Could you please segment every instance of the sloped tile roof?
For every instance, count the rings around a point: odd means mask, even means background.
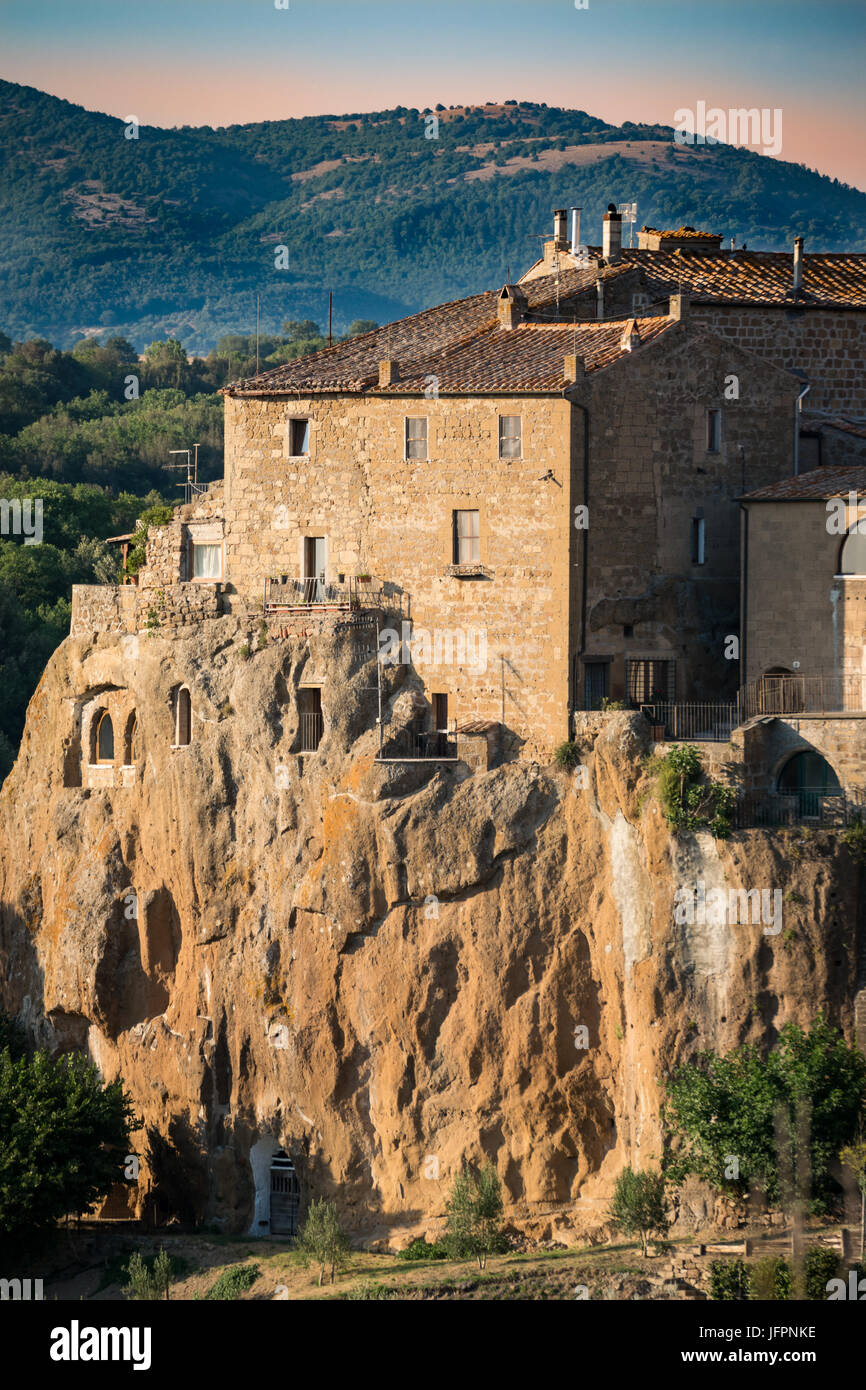
[[[784,480],[746,495],[744,501],[786,501],[828,500],[838,497],[847,497],[849,492],[866,493],[866,466],[862,465],[823,467]]]
[[[811,416],[809,420],[809,427],[819,430],[829,429],[845,433],[857,438],[866,440],[866,422],[853,422],[840,417],[820,419]]]
[[[643,266],[649,283],[663,294],[675,292],[680,285],[695,303],[745,304],[790,306],[794,303],[791,293],[794,257],[788,253],[736,251],[721,251],[715,254],[690,254],[684,250],[651,252],[628,249],[622,253],[627,262]],[[803,303],[816,307],[853,308],[866,309],[866,254],[827,254],[804,255],[802,275]]]
[[[433,386],[441,394],[559,393],[572,383],[565,377],[565,356],[575,354],[583,359],[586,373],[602,369],[628,353],[622,342],[628,320],[560,322],[525,320],[512,329],[501,327],[496,312],[497,293],[493,292],[432,310],[224,388],[227,394],[259,396],[314,393],[425,394]],[[642,346],[658,337],[675,323],[665,315],[634,319]],[[397,373],[390,386],[379,387],[379,361],[391,360]]]

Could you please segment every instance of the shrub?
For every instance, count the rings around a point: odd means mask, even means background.
[[[557,765],[566,770],[572,770],[580,761],[580,749],[577,743],[567,741],[560,744],[555,751],[554,758]]]
[[[750,1283],[748,1268],[742,1259],[735,1260],[714,1260],[710,1267],[710,1297],[716,1301],[745,1301],[749,1299]]]
[[[726,838],[731,832],[730,816],[736,799],[734,790],[704,777],[700,756],[697,749],[690,745],[675,745],[657,761],[657,791],[668,826],[675,833],[706,827],[718,838]]]
[[[122,1291],[130,1301],[169,1300],[171,1281],[178,1277],[185,1263],[169,1256],[164,1250],[160,1249],[156,1256],[143,1257],[138,1251],[130,1257],[126,1270],[129,1282]]]
[[[168,524],[174,517],[174,508],[166,505],[158,505],[143,511],[138,519],[132,538],[128,555],[126,569],[131,576],[137,575],[146,562],[146,546],[150,528]]]
[[[866,863],[866,827],[863,823],[861,818],[857,817],[842,833],[841,838],[853,860],[859,864]]]
[[[806,1252],[804,1262],[805,1298],[811,1301],[827,1301],[827,1282],[839,1275],[840,1258],[833,1250],[821,1247],[811,1247]]]
[[[306,1221],[298,1237],[298,1245],[305,1263],[313,1262],[319,1265],[318,1286],[322,1285],[326,1266],[330,1266],[330,1282],[334,1284],[336,1270],[348,1261],[349,1241],[341,1226],[339,1215],[335,1204],[323,1198],[315,1201],[311,1204]]]
[[[620,699],[616,699],[606,696],[601,699],[601,710],[604,712],[625,711],[630,709],[631,707],[627,701]]]
[[[428,1244],[424,1237],[418,1237],[411,1242],[401,1254],[403,1259],[412,1261],[419,1260],[438,1260],[447,1259],[450,1253],[447,1242],[441,1240]]]
[[[749,1281],[750,1287],[749,1298],[753,1301],[787,1301],[790,1297],[792,1284],[791,1271],[787,1262],[782,1258],[768,1255],[756,1261],[749,1272]]]
[[[205,1300],[234,1300],[251,1287],[259,1277],[260,1269],[258,1264],[232,1267],[223,1271],[205,1296]]]
[[[663,1238],[669,1229],[670,1221],[668,1216],[665,1189],[666,1181],[664,1173],[636,1172],[629,1166],[617,1178],[610,1208],[610,1217],[626,1235],[638,1234],[641,1240],[643,1255],[647,1256],[649,1235],[655,1233]]]
[[[507,1247],[507,1242],[499,1227],[503,1207],[500,1180],[496,1169],[489,1162],[479,1170],[468,1167],[455,1176],[450,1195],[446,1205],[449,1250],[458,1258],[476,1257],[481,1271],[485,1268],[488,1255]]]

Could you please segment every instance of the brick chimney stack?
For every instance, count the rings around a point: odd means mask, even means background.
[[[605,214],[603,220],[603,242],[602,253],[606,262],[611,265],[619,264],[621,260],[622,238],[622,216],[617,212],[614,204],[609,204],[608,210]]]
[[[392,360],[384,360],[379,362],[378,366],[379,372],[379,388],[389,387],[397,381],[398,375],[397,364]]]

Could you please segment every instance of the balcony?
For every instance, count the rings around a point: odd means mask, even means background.
[[[312,577],[299,579],[283,576],[264,580],[263,610],[266,615],[270,613],[294,613],[313,609],[323,611],[346,612],[375,609],[382,606],[383,592],[381,584],[372,578],[349,577],[341,582],[330,582]]]
[[[839,672],[809,674],[785,673],[765,675],[740,691],[740,707],[741,723],[756,717],[846,714],[866,714],[866,674]]]

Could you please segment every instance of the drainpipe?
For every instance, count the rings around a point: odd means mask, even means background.
[[[587,526],[582,533],[581,581],[581,611],[578,656],[583,656],[586,646],[587,610],[588,544],[589,530]],[[589,505],[590,449],[590,421],[589,408],[579,402],[572,400],[571,404],[582,411],[584,421],[582,503],[587,509],[587,516]],[[572,672],[573,687],[572,692],[572,706],[576,710],[578,695],[575,676]]]
[[[741,525],[741,568],[740,599],[739,689],[744,693],[746,685],[746,641],[748,614],[748,567],[749,563],[748,540],[748,522],[749,518],[748,507],[740,501]],[[740,719],[744,718],[745,703],[741,699]]]
[[[798,395],[795,407],[794,438],[794,475],[797,476],[799,472],[799,428],[800,416],[802,408],[802,401],[805,396],[811,389],[811,383],[806,383]]]

